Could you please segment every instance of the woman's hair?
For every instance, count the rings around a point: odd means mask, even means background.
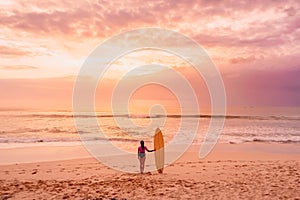
[[[144,150],[144,141],[142,140],[141,139],[140,143],[143,150]]]

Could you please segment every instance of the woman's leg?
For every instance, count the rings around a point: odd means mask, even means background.
[[[140,165],[140,173],[143,173],[144,171],[144,166],[146,157],[144,156],[143,158],[139,157]]]
[[[142,173],[142,158],[140,157],[138,157],[140,164],[140,173]]]

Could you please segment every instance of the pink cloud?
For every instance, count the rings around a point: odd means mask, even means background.
[[[224,1],[161,1],[150,2],[144,1],[112,2],[102,1],[80,2],[75,4],[65,1],[51,1],[43,2],[33,0],[25,2],[21,1],[17,1],[17,9],[12,9],[5,12],[2,9],[0,23],[4,26],[25,31],[25,32],[47,36],[47,34],[59,34],[77,37],[95,37],[118,32],[122,29],[144,26],[160,26],[182,30],[187,30],[187,33],[192,35],[205,34],[204,30],[200,33],[181,26],[185,23],[197,24],[205,27],[206,23],[215,21],[219,18],[225,18],[234,21],[247,17],[253,17],[252,11],[264,13],[266,10],[277,9],[279,13],[289,13],[288,16],[283,17],[278,21],[274,20],[270,17],[269,24],[264,21],[254,21],[249,27],[254,29],[257,24],[265,25],[264,32],[268,27],[269,31],[273,32],[269,25],[280,22],[284,25],[289,22],[288,18],[296,18],[292,11],[293,9],[297,9],[298,4],[293,2],[289,2],[290,8],[283,8],[288,3],[270,1],[246,3],[239,2],[231,3]],[[225,32],[230,34],[230,27],[222,27]],[[214,33],[219,37],[220,33]],[[96,35],[90,34],[94,31]],[[231,31],[231,36],[235,33]],[[221,27],[220,32],[223,32]]]
[[[248,63],[254,62],[256,60],[263,59],[263,57],[261,57],[259,58],[252,55],[247,57],[246,56],[244,57],[241,56],[232,58],[229,59],[229,62],[233,64]]]
[[[238,51],[240,57],[251,57],[248,52],[255,52],[256,55],[262,56],[282,53],[289,54],[288,49],[295,44],[300,44],[298,31],[299,25],[299,15],[295,11],[300,9],[300,5],[295,1],[273,1],[253,2],[249,3],[241,2],[213,1],[187,1],[183,0],[177,1],[156,1],[152,2],[142,1],[130,1],[126,2],[112,1],[84,1],[73,3],[66,1],[51,1],[43,2],[35,0],[18,1],[9,9],[0,9],[0,28],[6,28],[7,37],[13,37],[15,33],[22,35],[27,35],[28,39],[34,42],[34,38],[49,38],[54,40],[58,39],[63,41],[62,47],[58,48],[64,48],[72,42],[72,49],[76,49],[75,42],[79,48],[82,43],[89,39],[96,39],[99,41],[123,31],[129,30],[133,28],[155,26],[177,30],[194,39],[209,50],[214,51],[214,48],[221,48],[221,50],[233,54]],[[281,48],[277,52],[275,48]],[[208,26],[213,24],[213,28]],[[236,56],[230,55],[231,58]]]

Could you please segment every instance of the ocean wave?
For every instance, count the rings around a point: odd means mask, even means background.
[[[111,138],[91,137],[86,137],[82,139],[75,137],[61,137],[57,138],[41,137],[3,137],[5,138],[0,138],[0,143],[5,143],[9,144],[10,143],[36,143],[55,142],[68,142],[83,141],[81,142],[90,141],[102,141],[121,142],[128,142],[137,143],[141,140],[140,139],[130,138]],[[146,142],[150,142],[150,140],[145,140]]]
[[[7,116],[11,116],[21,118],[95,118],[93,117],[102,118],[139,118],[143,119],[150,118],[216,118],[237,119],[259,120],[300,120],[300,116],[263,116],[241,115],[209,115],[205,114],[185,115],[174,114],[166,115],[158,115],[136,114],[119,114],[115,115],[107,114],[46,114],[42,113],[44,114],[20,114],[4,115]]]
[[[219,140],[218,143],[223,144],[236,144],[251,143],[255,143],[270,144],[274,143],[275,144],[299,144],[300,146],[300,140],[288,140],[290,139],[285,140],[281,140],[265,139],[231,139],[227,140]],[[193,142],[197,144],[201,144],[203,143],[203,139],[200,143],[199,141]],[[208,143],[211,141],[207,141]]]
[[[36,143],[53,142],[67,142],[80,141],[80,139],[72,138],[44,138],[28,137],[24,138],[26,137],[9,137],[4,138],[0,138],[0,143],[8,143],[6,144],[13,143]]]
[[[53,142],[58,143],[63,142],[61,143],[68,142],[80,142],[101,141],[105,142],[109,141],[112,142],[131,143],[138,144],[140,140],[141,139],[135,138],[126,138],[116,137],[112,138],[92,137],[78,138],[80,137],[61,137],[57,138],[35,137],[3,137],[5,138],[0,138],[0,143],[4,143],[8,144],[13,143],[21,143],[19,144],[26,143],[49,143]],[[256,143],[271,143],[292,144],[300,144],[300,140],[282,139],[275,139],[267,138],[265,139],[261,138],[245,139],[240,138],[242,139],[233,139],[219,140],[218,143],[236,144],[247,143],[255,142]],[[150,142],[153,140],[149,139],[144,139],[145,142]],[[194,141],[194,143],[201,143],[204,141],[202,140],[200,141]]]
[[[290,144],[300,144],[300,140],[296,140],[284,139],[266,139],[254,138],[251,140],[246,140],[243,142],[251,142],[266,143],[275,143]]]
[[[55,134],[60,133],[73,134],[77,134],[77,132],[74,128],[74,130],[70,130],[62,129],[57,127],[54,127],[50,128],[22,128],[13,130],[1,131],[0,130],[0,135],[11,134],[16,134],[33,133],[46,133]]]

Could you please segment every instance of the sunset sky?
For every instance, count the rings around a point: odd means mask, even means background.
[[[149,27],[158,27],[177,31],[191,38],[200,44],[206,51],[218,68],[223,78],[227,95],[227,102],[229,107],[240,106],[300,106],[300,2],[296,0],[292,1],[217,1],[180,0],[172,1],[111,1],[107,0],[99,1],[67,1],[49,0],[45,1],[35,0],[1,0],[0,5],[0,108],[66,109],[71,109],[73,87],[75,78],[88,55],[103,41],[117,34],[138,28]],[[133,65],[157,63],[161,62],[172,67],[189,79],[197,94],[203,106],[209,104],[209,98],[204,94],[205,84],[192,68],[176,58],[169,55],[156,55],[157,52],[142,52],[119,59],[106,76],[103,88],[97,93],[103,101],[105,95],[109,96],[114,83],[121,77],[117,76]],[[165,90],[149,86],[136,92],[135,97],[137,101],[174,100],[174,96]],[[132,74],[132,81],[146,77],[150,80],[155,76],[166,77],[165,71],[143,69]],[[99,107],[107,105],[99,100]]]

